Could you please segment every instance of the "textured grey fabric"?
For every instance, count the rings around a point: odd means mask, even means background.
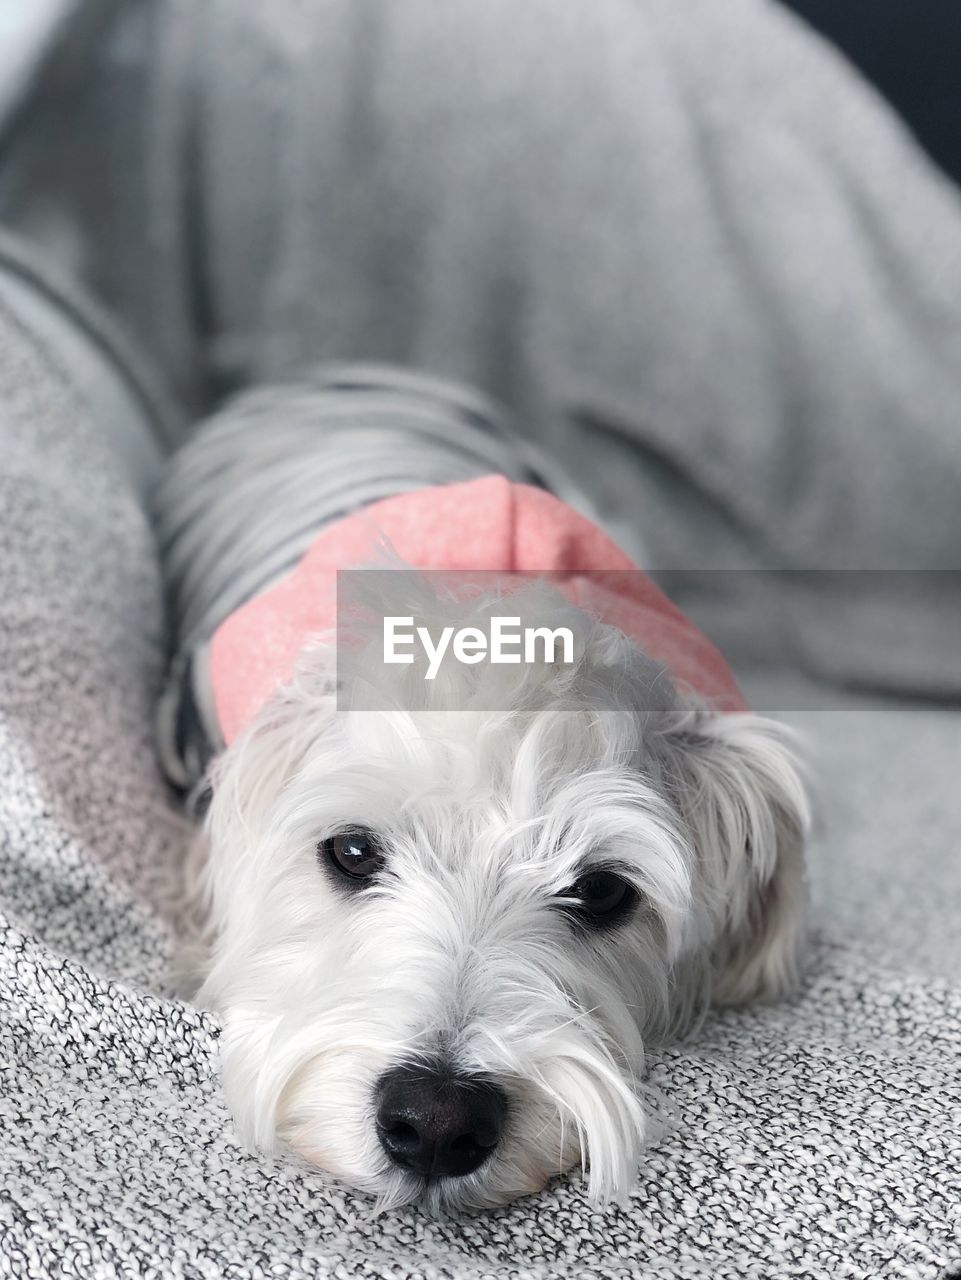
[[[661,566],[745,563],[956,565],[961,539],[959,464],[961,224],[955,199],[846,69],[760,0],[601,0],[567,5],[503,0],[131,1],[103,8],[109,37],[89,45],[94,63],[65,67],[0,164],[1,210],[111,301],[195,406],[223,387],[294,374],[321,358],[395,358],[470,380],[506,399],[582,475],[611,520],[643,529]],[[0,325],[0,1275],[298,1276],[578,1278],[585,1275],[743,1280],[931,1280],[961,1266],[961,1010],[956,929],[961,883],[957,713],[903,706],[798,713],[823,778],[825,827],[812,857],[817,929],[809,984],[797,1005],[714,1015],[698,1037],[651,1062],[674,1113],[627,1210],[592,1211],[574,1179],[503,1212],[458,1223],[428,1223],[408,1211],[372,1220],[366,1202],[309,1170],[240,1151],[216,1086],[216,1023],[172,998],[166,981],[183,829],[153,763],[149,730],[162,660],[158,567],[131,479],[62,360],[5,308]],[[801,707],[799,691],[779,685],[766,699]],[[957,642],[934,653],[950,678]],[[856,669],[861,632],[841,655]]]
[[[459,384],[390,367],[352,364],[321,367],[299,383],[266,386],[231,399],[214,417],[200,424],[163,470],[151,500],[174,631],[174,657],[158,714],[158,747],[166,776],[178,787],[189,789],[199,782],[212,755],[225,746],[215,711],[210,666],[210,640],[227,616],[292,571],[323,528],[363,507],[400,493],[502,473],[519,483],[543,484],[557,469],[524,443],[508,416],[496,405]]]
[[[73,25],[71,19],[78,6],[78,0],[37,0],[29,5],[6,5],[0,13],[0,137],[5,122],[15,117],[36,86],[59,38]]]
[[[14,138],[0,172],[0,212],[47,245],[120,311],[195,407],[231,386],[296,377],[319,359],[388,359],[465,380],[503,400],[585,484],[615,531],[641,528],[653,570],[742,566],[958,569],[961,552],[961,213],[958,198],[881,104],[834,53],[767,0],[596,0],[560,5],[551,0],[319,0],[214,0],[202,6],[177,0],[91,1],[107,32],[82,66],[62,68]],[[917,645],[912,595],[879,596],[899,662],[877,661],[876,683],[919,695],[961,695],[961,580],[955,580]],[[856,617],[841,613],[830,636],[808,622],[807,598],[786,594],[803,662],[839,681],[857,682],[877,631],[877,594]],[[713,588],[686,578],[688,610]]]
[[[505,1211],[457,1222],[428,1223],[409,1210],[372,1219],[367,1201],[297,1164],[247,1154],[237,1144],[217,1086],[216,1021],[171,997],[168,979],[184,828],[160,781],[150,748],[151,712],[162,664],[160,587],[155,556],[133,482],[59,360],[15,318],[0,315],[0,778],[0,1274],[16,1277],[282,1277],[295,1275],[538,1280],[586,1276],[782,1280],[934,1280],[961,1263],[961,994],[957,982],[961,820],[952,795],[959,764],[958,716],[938,711],[870,708],[804,716],[823,775],[828,826],[812,858],[818,927],[809,982],[797,1004],[714,1015],[695,1040],[652,1057],[651,1077],[665,1095],[665,1133],[648,1154],[629,1206],[598,1211],[587,1205],[576,1177]]]
[[[0,119],[0,219],[42,247],[45,257],[108,304],[159,363],[184,404],[193,411],[204,402],[202,309],[192,276],[202,263],[196,242],[199,225],[187,190],[192,146],[185,124],[193,103],[196,4],[179,0],[67,0],[32,19],[32,48],[21,47],[20,57],[33,62],[35,82],[18,95],[26,101]]]
[[[114,453],[119,457],[142,497],[152,487],[160,461],[184,426],[163,382],[112,318],[61,274],[40,261],[34,249],[4,232],[0,232],[0,298],[15,324],[28,332],[58,367],[62,368]]]

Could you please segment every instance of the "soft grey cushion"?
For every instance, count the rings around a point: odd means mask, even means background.
[[[296,377],[320,359],[386,359],[461,378],[502,399],[582,480],[616,536],[645,549],[649,568],[954,569],[961,567],[961,203],[852,69],[770,0],[596,0],[561,5],[552,0],[321,0],[215,0],[200,6],[172,0],[91,0],[84,13],[100,10],[103,37],[53,76],[11,138],[0,171],[0,215],[21,225],[118,309],[196,409],[229,387]],[[802,662],[832,679],[961,699],[961,574],[927,594],[923,624],[910,585],[893,597],[868,576],[856,585],[866,604],[851,617],[837,592],[833,632],[811,626],[807,593],[784,587]],[[714,589],[686,579],[692,601]],[[885,633],[896,659],[876,651]]]
[[[960,543],[961,225],[956,200],[850,72],[762,0],[609,0],[560,6],[547,0],[219,1],[135,0],[102,7],[116,18],[90,66],[72,67],[6,153],[0,175],[2,210],[108,296],[196,406],[227,385],[292,373],[322,357],[401,358],[499,392],[585,478],[616,532],[642,533],[659,567],[739,564],[956,565]],[[813,858],[816,933],[810,981],[799,1004],[715,1015],[698,1038],[651,1060],[673,1114],[627,1209],[590,1210],[574,1178],[536,1199],[470,1222],[428,1223],[409,1211],[371,1220],[365,1200],[300,1167],[241,1152],[216,1085],[216,1022],[172,998],[166,983],[182,827],[155,769],[148,732],[162,656],[158,570],[133,483],[72,371],[22,311],[0,313],[0,870],[0,1257],[14,1275],[112,1275],[625,1276],[932,1280],[961,1263],[961,996],[957,976],[959,712],[905,704],[803,711],[792,687],[764,695],[812,728],[826,821]],[[932,633],[942,690],[952,688],[955,634],[940,622]],[[834,674],[858,673],[865,631],[857,622]],[[838,638],[823,614],[813,650]],[[892,677],[910,690],[916,651]]]
[[[781,1277],[933,1280],[959,1259],[958,1206],[961,1202],[961,1000],[955,920],[961,903],[960,816],[954,801],[961,731],[958,713],[881,706],[793,714],[806,721],[824,787],[825,828],[813,858],[816,930],[809,982],[797,1004],[716,1014],[693,1041],[652,1056],[650,1078],[664,1090],[666,1134],[649,1152],[629,1206],[598,1211],[586,1204],[577,1176],[502,1212],[457,1222],[428,1223],[411,1209],[372,1219],[368,1201],[300,1165],[247,1154],[239,1146],[217,1087],[216,1020],[171,997],[168,976],[184,828],[153,763],[149,726],[163,656],[156,558],[132,480],[67,373],[15,315],[0,312],[0,911],[0,1259],[13,1276],[90,1275],[464,1277]],[[798,708],[798,692],[783,686],[764,696]]]

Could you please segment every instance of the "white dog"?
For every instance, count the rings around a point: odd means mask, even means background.
[[[622,633],[590,619],[533,587],[510,598],[510,610],[532,626],[567,624],[581,639],[577,664],[454,668],[462,683],[429,683],[413,665],[398,710],[337,709],[333,653],[322,645],[305,651],[294,681],[270,701],[213,767],[213,794],[195,864],[210,942],[199,999],[223,1014],[224,1085],[241,1130],[253,1145],[272,1147],[278,1137],[312,1162],[391,1204],[417,1199],[439,1208],[491,1206],[540,1189],[551,1176],[582,1161],[595,1199],[623,1195],[635,1177],[645,1125],[641,1079],[644,1045],[684,1030],[710,1000],[737,1001],[781,995],[797,982],[803,913],[801,846],[806,802],[778,726],[751,714],[715,715],[688,697],[665,698],[659,669]],[[397,604],[438,630],[448,623],[483,625],[497,601],[440,602],[426,585],[421,604]],[[463,710],[495,701],[482,683],[497,680],[511,711]]]
[[[191,864],[190,887],[202,940],[197,998],[222,1016],[223,1084],[241,1132],[253,1147],[282,1145],[389,1206],[416,1201],[434,1212],[494,1206],[541,1189],[550,1178],[581,1163],[594,1200],[624,1197],[636,1177],[646,1125],[644,1048],[688,1029],[709,1003],[778,998],[798,983],[805,905],[802,854],[808,810],[795,761],[778,726],[743,709],[720,711],[625,633],[538,580],[510,592],[440,590],[429,574],[377,574],[373,615],[414,617],[435,636],[449,625],[483,632],[505,609],[530,628],[565,626],[574,637],[573,659],[511,664],[447,662],[439,677],[427,680],[427,657],[387,670],[377,626],[357,626],[338,654],[332,638],[300,645],[293,667],[236,731],[209,771],[213,793]]]

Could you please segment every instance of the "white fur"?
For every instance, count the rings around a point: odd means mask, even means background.
[[[550,1177],[582,1162],[593,1199],[623,1198],[633,1184],[646,1131],[644,1047],[688,1028],[712,998],[735,1001],[785,994],[798,982],[805,902],[801,857],[808,806],[783,729],[753,714],[716,715],[690,697],[675,694],[661,670],[620,633],[584,616],[543,585],[531,585],[510,598],[525,625],[572,625],[580,641],[574,667],[459,667],[428,684],[417,667],[398,668],[389,691],[370,687],[375,652],[361,643],[350,664],[354,709],[336,710],[332,648],[318,645],[305,652],[293,684],[277,695],[213,768],[213,793],[190,888],[203,921],[199,1000],[221,1013],[224,1086],[242,1135],[255,1147],[288,1147],[389,1206],[416,1200],[435,1211],[492,1206],[540,1189]],[[441,1052],[460,1069],[497,1077],[509,1095],[508,1131],[490,1160],[472,1175],[427,1183],[390,1165],[373,1130],[373,1087],[383,1071],[403,1059]],[[609,933],[587,934],[551,903],[593,862],[616,863],[641,896],[631,919]],[[318,841],[357,824],[376,830],[388,847],[389,875],[361,894],[340,893],[316,857]],[[440,598],[402,574],[404,596],[384,611],[471,626],[498,606],[496,595]],[[399,709],[363,710],[378,696]]]

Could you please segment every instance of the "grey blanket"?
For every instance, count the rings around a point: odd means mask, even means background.
[[[957,567],[961,545],[961,214],[956,200],[850,71],[760,0],[594,0],[588,5],[455,0],[130,2],[86,7],[81,58],[63,59],[11,140],[0,182],[3,213],[111,303],[194,411],[234,385],[294,375],[317,359],[390,358],[471,380],[506,400],[535,435],[582,475],[616,535],[641,533],[657,566]],[[161,583],[139,489],[155,413],[120,347],[87,335],[65,356],[54,324],[7,288],[0,303],[0,1275],[47,1276],[671,1277],[935,1280],[961,1265],[961,989],[959,975],[961,719],[955,710],[909,703],[921,676],[957,694],[957,644],[951,600],[916,602],[930,663],[911,642],[880,668],[899,704],[860,700],[744,670],[765,704],[797,707],[822,782],[823,828],[811,858],[816,928],[809,981],[797,1005],[717,1014],[696,1039],[655,1057],[650,1072],[674,1106],[627,1208],[591,1210],[575,1177],[537,1198],[482,1218],[432,1224],[407,1211],[372,1219],[367,1202],[303,1167],[242,1152],[217,1091],[215,1022],[172,997],[168,977],[184,826],[156,771],[149,726],[164,659]],[[847,638],[814,606],[801,647],[838,682],[857,675],[870,638],[855,612]],[[137,448],[120,448],[112,406],[125,393]]]
[[[60,0],[61,39],[40,45],[49,71],[18,113],[0,169],[0,215],[25,230],[105,297],[158,359],[190,409],[206,411],[222,392],[254,382],[295,379],[320,360],[395,360],[472,383],[507,404],[586,485],[622,540],[642,538],[652,569],[958,569],[960,564],[961,218],[958,197],[844,63],[770,0],[524,0],[271,0],[213,0],[198,6],[171,0]],[[921,635],[910,584],[883,629],[842,612],[830,634],[808,623],[809,595],[784,587],[797,660],[829,679],[961,700],[961,579],[929,591],[940,621]],[[693,611],[717,593],[709,578],[679,583]]]

